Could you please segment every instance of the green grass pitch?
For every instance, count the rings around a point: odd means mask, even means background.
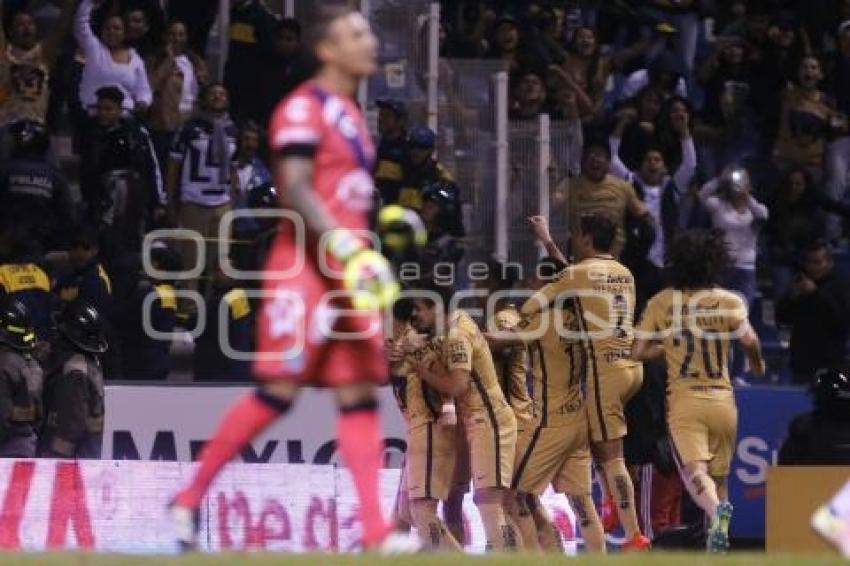
[[[114,566],[205,566],[209,565],[284,566],[438,566],[453,565],[500,566],[543,566],[572,563],[583,566],[762,566],[840,566],[848,563],[836,555],[828,554],[803,555],[751,553],[734,553],[724,556],[711,556],[701,553],[673,553],[656,552],[638,555],[580,556],[576,558],[567,557],[518,555],[494,556],[444,555],[425,555],[383,558],[371,555],[360,556],[326,555],[299,555],[238,553],[177,556],[141,556],[71,553],[20,554],[0,553],[0,563],[4,566]]]

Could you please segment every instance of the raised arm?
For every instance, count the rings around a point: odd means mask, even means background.
[[[153,99],[153,95],[144,63],[138,55],[134,55],[136,62],[134,69],[134,76],[135,80],[132,95],[136,105],[136,110],[141,110],[145,109],[151,105]]]
[[[529,223],[535,236],[545,248],[547,254],[566,264],[568,263],[567,259],[564,255],[559,247],[554,241],[549,230],[547,219],[543,216],[537,215],[529,218]]]
[[[673,179],[678,190],[681,192],[687,191],[696,172],[697,162],[696,152],[693,139],[689,133],[687,137],[682,137],[681,142],[682,160],[679,167],[673,175]]]
[[[80,46],[87,55],[103,47],[91,28],[91,15],[93,8],[93,0],[82,0],[77,9],[74,25],[74,34],[77,41]]]
[[[632,119],[632,114],[624,110],[614,130],[609,138],[609,145],[611,156],[610,170],[613,174],[627,182],[632,182],[634,178],[634,174],[622,161],[619,155],[619,151],[623,134],[627,125]]]
[[[769,213],[768,209],[765,205],[758,201],[749,193],[747,202],[755,220],[758,221],[765,221],[769,218]]]

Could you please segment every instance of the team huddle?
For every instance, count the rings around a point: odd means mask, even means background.
[[[715,232],[697,231],[681,234],[670,249],[671,287],[651,298],[636,328],[634,276],[610,254],[616,236],[616,224],[602,214],[583,216],[573,238],[574,265],[544,265],[552,275],[517,310],[503,292],[483,332],[467,312],[451,307],[452,289],[429,282],[422,285],[420,296],[396,304],[388,348],[393,387],[408,426],[408,451],[397,503],[397,521],[415,526],[426,549],[461,550],[464,537],[459,505],[471,482],[490,550],[562,551],[560,535],[538,499],[550,485],[569,499],[588,551],[605,552],[604,530],[591,495],[593,461],[598,465],[604,490],[613,497],[625,537],[624,549],[646,550],[651,544],[638,527],[633,484],[624,462],[622,440],[627,433],[624,406],[642,386],[642,361],[663,355],[668,367],[667,405],[671,444],[688,491],[711,520],[707,545],[710,552],[728,549],[728,528],[732,510],[725,487],[736,434],[737,416],[728,369],[731,339],[740,339],[756,375],[764,372],[758,339],[747,321],[746,305],[737,295],[715,286],[727,262],[723,240]],[[436,514],[442,500],[444,521]]]

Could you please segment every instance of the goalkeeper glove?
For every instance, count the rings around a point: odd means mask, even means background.
[[[358,310],[369,310],[387,308],[395,299],[399,293],[400,287],[395,278],[390,264],[385,257],[378,252],[366,247],[356,235],[346,229],[337,229],[332,232],[328,240],[328,251],[342,266],[342,287],[349,292],[353,306]]]

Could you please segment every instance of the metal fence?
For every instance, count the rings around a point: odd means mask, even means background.
[[[485,259],[493,250],[497,204],[498,148],[497,126],[499,87],[496,77],[506,69],[506,65],[500,61],[453,59],[440,59],[439,64],[439,78],[437,100],[439,131],[437,157],[452,172],[459,187],[464,205],[464,220],[469,236],[467,242],[467,260]]]

